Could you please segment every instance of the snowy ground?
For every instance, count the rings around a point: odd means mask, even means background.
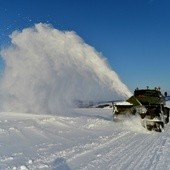
[[[4,170],[8,169],[16,170],[20,169],[23,170],[27,169],[34,170],[40,169],[45,170],[73,170],[77,169],[88,170],[92,169],[129,170],[136,169],[141,170],[152,169],[150,170],[170,169],[170,124],[166,125],[165,132],[161,133],[155,132],[150,132],[144,129],[140,124],[138,118],[127,118],[114,123],[112,120],[112,113],[111,109],[94,109],[76,109],[70,112],[70,116],[52,115],[41,115],[18,113],[0,113],[0,169]]]

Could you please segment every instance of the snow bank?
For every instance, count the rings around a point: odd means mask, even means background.
[[[6,64],[4,73],[0,83],[0,109],[4,111],[31,112],[44,113],[55,113],[60,111],[69,106],[72,106],[75,100],[111,100],[129,97],[131,94],[127,87],[123,84],[116,73],[109,68],[105,58],[92,47],[86,44],[75,32],[69,31],[60,31],[46,24],[39,23],[33,27],[24,29],[20,32],[18,31],[14,31],[11,36],[11,45],[7,48],[2,50],[0,54]]]

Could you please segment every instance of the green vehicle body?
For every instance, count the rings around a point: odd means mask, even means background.
[[[130,97],[127,101],[130,104],[126,105],[118,105],[114,103],[112,108],[116,108],[116,111],[114,111],[114,116],[118,117],[121,114],[129,114],[136,115],[136,114],[140,115],[141,119],[141,122],[144,127],[149,130],[153,130],[161,132],[169,121],[169,116],[170,108],[166,107],[166,99],[167,93],[166,93],[163,95],[160,90],[159,88],[152,89],[146,88],[148,89],[137,89],[134,91],[134,95]]]

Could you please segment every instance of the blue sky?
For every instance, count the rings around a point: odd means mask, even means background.
[[[151,87],[159,86],[170,93],[170,78],[169,74],[170,62],[170,0],[14,0],[0,0],[0,42],[1,48],[9,44],[9,40],[8,36],[15,30],[21,30],[24,28],[32,26],[39,22],[52,24],[56,28],[62,30],[74,30],[79,36],[83,38],[86,43],[94,47],[97,51],[102,53],[107,59],[112,69],[116,71],[122,80],[129,88],[132,92],[137,87],[145,87],[148,85]],[[2,61],[0,63],[0,69],[2,70],[3,66]]]

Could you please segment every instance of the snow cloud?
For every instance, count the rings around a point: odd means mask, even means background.
[[[0,84],[0,107],[1,111],[14,111],[21,112],[44,113],[52,113],[54,114],[63,110],[63,108],[73,106],[74,100],[109,100],[126,98],[131,94],[127,87],[120,80],[117,74],[109,68],[105,58],[92,47],[85,43],[75,32],[69,31],[60,31],[47,24],[38,23],[33,27],[24,29],[20,32],[18,31],[14,31],[11,36],[11,44],[8,48],[1,50],[1,56],[5,62],[5,69]]]

